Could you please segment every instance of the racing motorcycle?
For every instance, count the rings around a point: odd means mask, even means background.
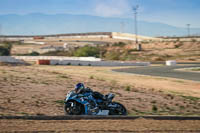
[[[82,94],[78,94],[73,91],[70,91],[66,96],[66,98],[64,104],[64,111],[66,115],[127,115],[127,111],[125,107],[121,104],[117,102],[114,102],[112,101],[115,96],[114,94],[110,93],[106,95],[105,94],[105,98],[98,98],[94,97],[94,93],[93,92],[89,92]]]

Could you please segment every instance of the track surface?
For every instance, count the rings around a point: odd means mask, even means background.
[[[187,68],[194,67],[200,67],[200,65],[191,65],[187,66],[155,66],[145,67],[131,68],[117,69],[113,70],[113,71],[129,73],[144,75],[156,76],[163,77],[167,77],[174,78],[183,79],[187,80],[200,81],[200,73],[191,72],[177,71],[175,69]]]

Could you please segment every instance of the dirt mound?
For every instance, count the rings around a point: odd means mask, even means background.
[[[193,50],[199,50],[200,48],[200,42],[186,42],[182,43],[183,44],[179,47],[182,49]]]

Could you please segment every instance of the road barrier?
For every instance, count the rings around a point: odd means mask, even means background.
[[[68,60],[50,60],[50,65],[66,65],[81,66],[149,66],[150,64],[150,62],[128,62],[112,61],[84,61]]]
[[[101,61],[101,60],[100,58],[90,57],[70,57],[56,56],[11,56],[13,57],[20,60],[30,61],[45,60],[73,60],[88,61]]]
[[[41,65],[50,65],[50,60],[38,60],[36,63],[36,64]]]
[[[0,62],[15,63],[24,63],[24,61],[34,61],[37,63],[35,64],[44,65],[65,65],[82,66],[149,66],[150,64],[150,62],[132,62],[114,61],[101,61],[101,59],[100,58],[90,57],[69,57],[51,56],[0,56]]]
[[[0,56],[0,62],[9,63],[24,63],[24,61],[20,59],[16,59],[15,57],[9,56]]]
[[[166,61],[166,65],[169,66],[176,66],[176,64],[177,64],[175,60],[168,60],[170,61]]]

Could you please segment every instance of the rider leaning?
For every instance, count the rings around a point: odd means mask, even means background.
[[[105,100],[106,99],[105,96],[100,93],[95,91],[94,93],[90,88],[87,87],[86,89],[83,83],[79,83],[77,84],[76,84],[75,88],[75,92],[78,94],[83,94],[88,92],[92,92],[94,97],[97,98],[99,98]]]
[[[83,94],[87,92],[91,92],[93,91],[89,88],[85,88],[84,84],[83,83],[79,83],[77,84],[76,84],[75,88],[75,92],[78,94]]]

